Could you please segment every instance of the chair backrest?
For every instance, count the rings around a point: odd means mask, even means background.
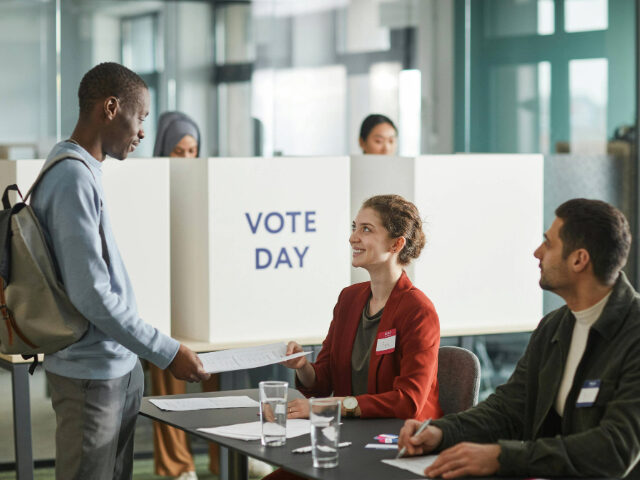
[[[439,402],[444,414],[455,413],[466,410],[477,404],[480,384],[480,364],[476,354],[464,348],[452,346],[444,346],[439,348],[438,364]]]

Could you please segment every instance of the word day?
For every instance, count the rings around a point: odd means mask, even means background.
[[[258,212],[256,216],[246,212],[245,217],[252,235],[265,234],[274,235],[282,233],[316,233],[316,211],[291,211],[281,212],[273,211],[268,213]],[[278,269],[279,267],[298,268],[303,268],[305,258],[309,250],[309,245],[301,247],[296,246],[290,247],[283,246],[279,249],[272,250],[268,248],[259,247],[255,249],[255,270],[271,268]]]

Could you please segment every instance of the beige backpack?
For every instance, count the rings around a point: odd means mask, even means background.
[[[36,186],[47,172],[62,160],[71,159],[80,161],[89,168],[83,159],[67,152],[51,161],[41,172],[23,200],[11,206],[9,200],[9,191],[16,191],[22,197],[16,184],[6,187],[2,200],[4,210],[0,211],[0,323],[0,352],[10,354],[34,355],[38,353],[53,353],[80,339],[88,328],[88,321],[73,305],[56,273],[55,263],[38,220],[32,209],[26,202]],[[104,234],[100,226],[104,258],[108,264],[108,258]]]

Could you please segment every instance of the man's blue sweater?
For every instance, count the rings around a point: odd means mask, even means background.
[[[69,142],[61,142],[54,147],[46,163],[67,150],[83,157],[90,170],[78,160],[63,160],[47,173],[32,195],[31,205],[43,228],[46,239],[53,252],[62,281],[72,303],[89,320],[89,329],[79,341],[56,353],[45,356],[44,365],[46,370],[58,375],[86,379],[111,379],[125,375],[133,369],[139,355],[164,369],[171,363],[179,348],[179,342],[163,334],[139,317],[132,286],[112,232],[103,192],[101,163],[81,147]],[[109,266],[103,258],[101,237],[98,231],[101,222],[108,250]]]

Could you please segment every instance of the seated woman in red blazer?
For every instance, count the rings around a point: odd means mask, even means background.
[[[354,221],[349,241],[352,247],[352,266],[365,268],[370,276],[370,282],[356,284],[343,289],[335,306],[329,331],[316,361],[312,364],[304,356],[282,363],[296,371],[296,387],[306,396],[324,397],[333,396],[342,400],[342,415],[348,417],[384,417],[421,420],[442,417],[438,399],[437,364],[440,337],[439,320],[433,305],[423,292],[414,287],[404,271],[404,267],[419,256],[426,242],[418,209],[399,195],[382,195],[366,199]],[[309,418],[308,399],[296,399],[288,403],[288,418]],[[297,480],[303,478],[279,468],[263,480]],[[287,354],[303,351],[297,342],[289,342]]]
[[[283,363],[288,367],[296,370],[296,387],[307,397],[327,397],[332,395],[342,400],[342,414],[347,417],[391,417],[421,420],[443,416],[438,400],[437,363],[440,338],[439,320],[433,305],[423,292],[414,287],[404,271],[404,267],[419,256],[425,244],[425,238],[419,213],[414,204],[397,195],[383,195],[370,198],[364,202],[352,225],[352,233],[349,239],[352,249],[352,265],[368,270],[371,281],[352,285],[342,291],[335,306],[329,331],[316,361],[312,364],[304,356]],[[288,403],[288,418],[309,418],[309,407],[307,399],[296,399]],[[289,342],[287,354],[303,351],[301,346],[295,342]]]

